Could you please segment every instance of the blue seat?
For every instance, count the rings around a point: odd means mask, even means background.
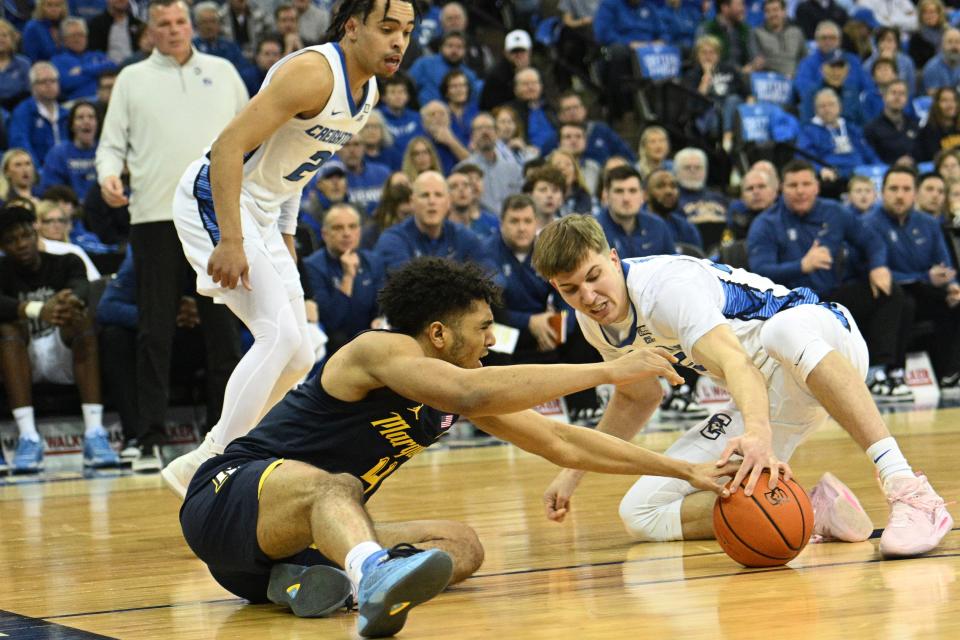
[[[930,110],[932,105],[932,96],[926,95],[916,97],[912,101],[912,106],[921,126],[925,125],[928,119]]]

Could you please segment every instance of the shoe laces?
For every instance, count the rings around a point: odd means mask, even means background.
[[[931,489],[924,479],[918,477],[913,481],[901,483],[897,491],[888,495],[887,499],[892,509],[891,518],[891,525],[903,525],[907,523],[912,513],[916,510],[932,515],[935,510],[946,505],[945,501]],[[900,509],[895,509],[898,504],[905,505],[912,510]]]
[[[424,551],[409,543],[400,543],[395,545],[387,550],[387,556],[384,561],[400,558],[410,557],[423,552]]]

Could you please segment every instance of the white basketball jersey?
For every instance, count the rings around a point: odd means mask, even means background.
[[[242,190],[256,201],[262,211],[276,220],[280,205],[294,195],[299,194],[316,171],[364,126],[377,100],[377,87],[375,77],[368,80],[362,100],[355,104],[348,81],[343,51],[336,42],[303,48],[286,56],[270,69],[262,85],[264,89],[280,67],[295,56],[318,53],[326,57],[333,74],[333,89],[326,105],[320,113],[309,119],[293,118],[286,122],[256,149],[245,157]]]
[[[587,340],[609,361],[642,346],[664,348],[676,357],[681,365],[706,373],[705,369],[692,359],[693,345],[710,330],[724,323],[729,325],[754,363],[768,377],[775,363],[762,347],[759,334],[764,322],[778,312],[804,304],[819,304],[819,297],[807,288],[789,289],[762,276],[707,260],[683,256],[654,256],[622,260],[631,311],[631,322],[626,335],[614,336],[595,321],[578,311],[577,318]],[[850,326],[842,313],[835,311],[839,321]]]

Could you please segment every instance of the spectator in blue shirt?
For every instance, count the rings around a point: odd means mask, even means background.
[[[66,0],[37,0],[33,18],[26,23],[23,30],[23,52],[32,62],[47,61],[61,51],[58,32],[61,21],[68,16]]]
[[[56,68],[48,62],[38,62],[31,67],[30,76],[32,95],[21,103],[12,113],[9,125],[9,143],[11,147],[18,147],[27,150],[33,159],[34,165],[39,167],[49,151],[54,145],[68,138],[67,132],[68,116],[67,110],[58,103],[60,93],[59,76]]]
[[[823,179],[828,182],[846,181],[858,165],[879,164],[880,160],[874,151],[867,143],[861,128],[840,116],[840,102],[832,89],[824,89],[816,94],[816,115],[811,122],[804,124],[796,143],[797,149],[816,158],[814,164]]]
[[[398,147],[392,134],[387,126],[382,112],[375,109],[370,113],[366,123],[357,136],[364,147],[364,157],[366,162],[372,162],[386,166],[392,171],[400,170],[402,163],[403,150]]]
[[[643,191],[640,175],[630,166],[621,166],[610,170],[605,177],[605,190],[608,207],[597,217],[611,247],[615,248],[622,259],[652,255],[674,254],[676,250],[669,227],[662,219],[642,211],[643,199]]]
[[[647,176],[645,183],[646,211],[662,219],[669,228],[673,245],[680,243],[688,244],[703,250],[703,241],[700,233],[695,226],[688,221],[679,208],[679,187],[676,179],[670,171],[659,169]]]
[[[499,232],[499,218],[491,212],[482,208],[480,204],[480,194],[477,188],[478,182],[474,180],[471,174],[475,172],[483,175],[482,169],[475,165],[461,165],[457,166],[447,179],[447,186],[450,194],[451,204],[449,219],[471,230],[483,241]],[[482,176],[478,183],[482,185]]]
[[[593,19],[594,35],[597,42],[600,46],[623,45],[634,48],[639,44],[664,40],[665,31],[661,22],[655,5],[644,0],[602,0]]]
[[[365,216],[369,216],[377,206],[384,183],[390,175],[390,170],[387,166],[373,162],[367,162],[364,157],[364,147],[358,136],[354,136],[338,150],[337,155],[343,163],[347,172],[347,183],[350,195],[350,202]]]
[[[481,242],[472,231],[447,219],[450,207],[450,196],[443,176],[435,171],[428,171],[419,175],[413,183],[413,212],[411,217],[398,224],[387,229],[382,233],[375,248],[375,253],[381,257],[388,271],[402,266],[414,258],[424,256],[448,258],[458,261],[472,261],[483,264],[484,257]]]
[[[39,188],[41,192],[54,185],[62,185],[70,187],[80,201],[84,200],[91,185],[96,182],[95,156],[97,140],[98,122],[95,106],[88,101],[78,101],[72,107],[67,118],[69,139],[56,144],[48,153],[44,161]]]
[[[689,51],[692,47],[697,30],[704,19],[703,12],[699,3],[686,0],[665,0],[662,7],[658,7],[658,15],[665,32],[665,40],[678,47],[684,52]]]
[[[846,61],[847,72],[842,85],[847,86],[858,95],[870,88],[872,81],[855,54],[843,51],[840,47],[841,41],[840,29],[835,22],[825,21],[816,26],[816,49],[799,63],[794,80],[794,87],[799,99],[801,108],[812,103],[812,99],[817,90],[821,88],[824,78],[823,69],[827,62],[834,61],[836,57],[835,52],[840,52],[840,56]]]
[[[393,144],[397,154],[401,158],[409,143],[414,137],[426,135],[419,112],[409,108],[410,96],[409,80],[400,72],[384,79],[382,84],[381,99],[378,109],[383,115],[386,126],[393,138]]]
[[[894,280],[903,288],[915,320],[933,320],[936,324],[936,346],[929,351],[942,388],[956,386],[960,380],[960,288],[957,282],[955,266],[946,245],[938,219],[914,209],[916,175],[910,168],[895,166],[885,174],[882,192],[882,203],[865,217],[865,223],[877,231],[885,246]]]
[[[30,68],[30,61],[27,57],[17,54],[17,46],[20,36],[14,27],[6,20],[0,19],[0,107],[9,111],[30,94],[29,72]]]
[[[514,89],[515,99],[511,104],[520,116],[524,123],[528,141],[534,146],[542,150],[555,147],[557,143],[557,134],[554,115],[543,98],[543,87],[539,72],[532,67],[518,71],[514,78]]]
[[[422,56],[411,66],[409,73],[417,88],[420,105],[425,105],[430,101],[442,99],[440,85],[443,79],[451,70],[458,69],[464,72],[471,84],[474,95],[479,95],[482,85],[473,71],[464,62],[466,51],[466,40],[463,33],[453,31],[443,34],[439,54]]]
[[[485,240],[485,254],[495,280],[503,289],[503,306],[495,311],[495,317],[498,321],[519,331],[516,346],[512,354],[495,354],[487,360],[491,365],[562,361],[557,350],[563,348],[549,322],[558,310],[553,307],[552,301],[557,298],[551,285],[540,277],[532,267],[531,258],[537,233],[537,226],[534,203],[529,196],[521,194],[510,197],[504,202],[499,232]],[[574,330],[575,318],[572,312],[568,315],[568,330]]]
[[[305,276],[313,300],[317,303],[320,323],[328,337],[327,354],[332,353],[358,333],[370,328],[379,314],[377,294],[384,283],[383,265],[376,254],[359,248],[361,235],[361,219],[356,207],[342,202],[330,208],[324,217],[322,235],[324,246],[303,260]]]
[[[943,87],[957,87],[960,82],[960,30],[953,28],[947,28],[943,34],[940,52],[928,61],[924,66],[922,72],[922,89],[927,95],[932,95],[936,89]]]
[[[63,99],[67,101],[81,99],[92,99],[96,97],[99,77],[102,72],[116,70],[116,65],[103,52],[87,50],[87,24],[79,18],[70,17],[63,20],[61,25],[64,47],[63,51],[53,57],[51,61],[59,72]]]
[[[580,124],[586,127],[587,140],[583,158],[596,161],[601,167],[608,158],[615,155],[623,157],[631,163],[636,162],[636,156],[620,135],[604,122],[588,119],[588,113],[582,97],[578,92],[568,91],[560,96],[558,103],[558,110],[557,117],[560,124]],[[544,149],[545,154],[553,149]]]
[[[216,2],[206,1],[195,5],[193,9],[193,17],[196,28],[196,35],[193,40],[193,44],[199,51],[229,60],[239,72],[250,64],[244,58],[240,48],[235,42],[228,40],[221,35],[221,24],[219,14],[219,7]]]
[[[888,164],[906,161],[912,162],[913,151],[920,129],[918,120],[905,112],[908,96],[907,84],[902,80],[895,80],[883,86],[883,109],[874,120],[868,123],[864,130],[866,142],[872,147],[881,161]]]
[[[779,192],[779,179],[774,168],[769,170],[756,164],[744,175],[741,185],[741,199],[731,202],[727,214],[727,230],[734,240],[745,240],[753,221],[776,202]]]
[[[264,39],[257,44],[256,53],[254,57],[254,64],[246,64],[240,70],[240,74],[251,98],[258,93],[269,69],[282,57],[283,44],[278,38],[269,37]]]
[[[823,88],[831,88],[837,95],[841,104],[841,113],[848,123],[852,123],[862,126],[866,120],[868,112],[876,109],[874,100],[877,90],[871,79],[868,85],[861,86],[851,80],[852,72],[847,53],[836,49],[824,62],[821,68],[821,79],[812,92],[800,95],[798,110],[801,121],[807,121],[815,116],[815,97]],[[891,63],[884,60],[884,66]]]
[[[468,78],[460,69],[453,69],[441,80],[440,91],[449,110],[451,122],[451,130],[464,147],[469,147],[471,133],[471,124],[478,111],[471,92],[471,86]]]
[[[870,353],[870,364],[893,372],[903,366],[899,331],[904,313],[904,294],[893,282],[887,263],[887,251],[880,237],[839,203],[819,198],[819,187],[813,165],[801,160],[792,160],[783,169],[783,198],[755,220],[748,234],[749,269],[790,288],[805,287],[811,289],[823,299],[841,303],[848,308],[864,334]],[[852,245],[867,264],[861,267],[868,275],[868,281],[856,280],[844,283],[844,275],[833,263],[842,256],[844,243]],[[846,264],[847,270],[855,270],[862,265]]]

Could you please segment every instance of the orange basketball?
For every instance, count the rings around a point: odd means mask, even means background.
[[[713,526],[717,541],[728,556],[747,567],[783,566],[798,555],[806,545],[812,533],[814,516],[812,506],[804,489],[794,481],[786,481],[781,477],[775,489],[771,491],[768,487],[769,471],[765,470],[756,485],[753,496],[747,497],[741,489],[728,498],[717,498],[713,513]]]

